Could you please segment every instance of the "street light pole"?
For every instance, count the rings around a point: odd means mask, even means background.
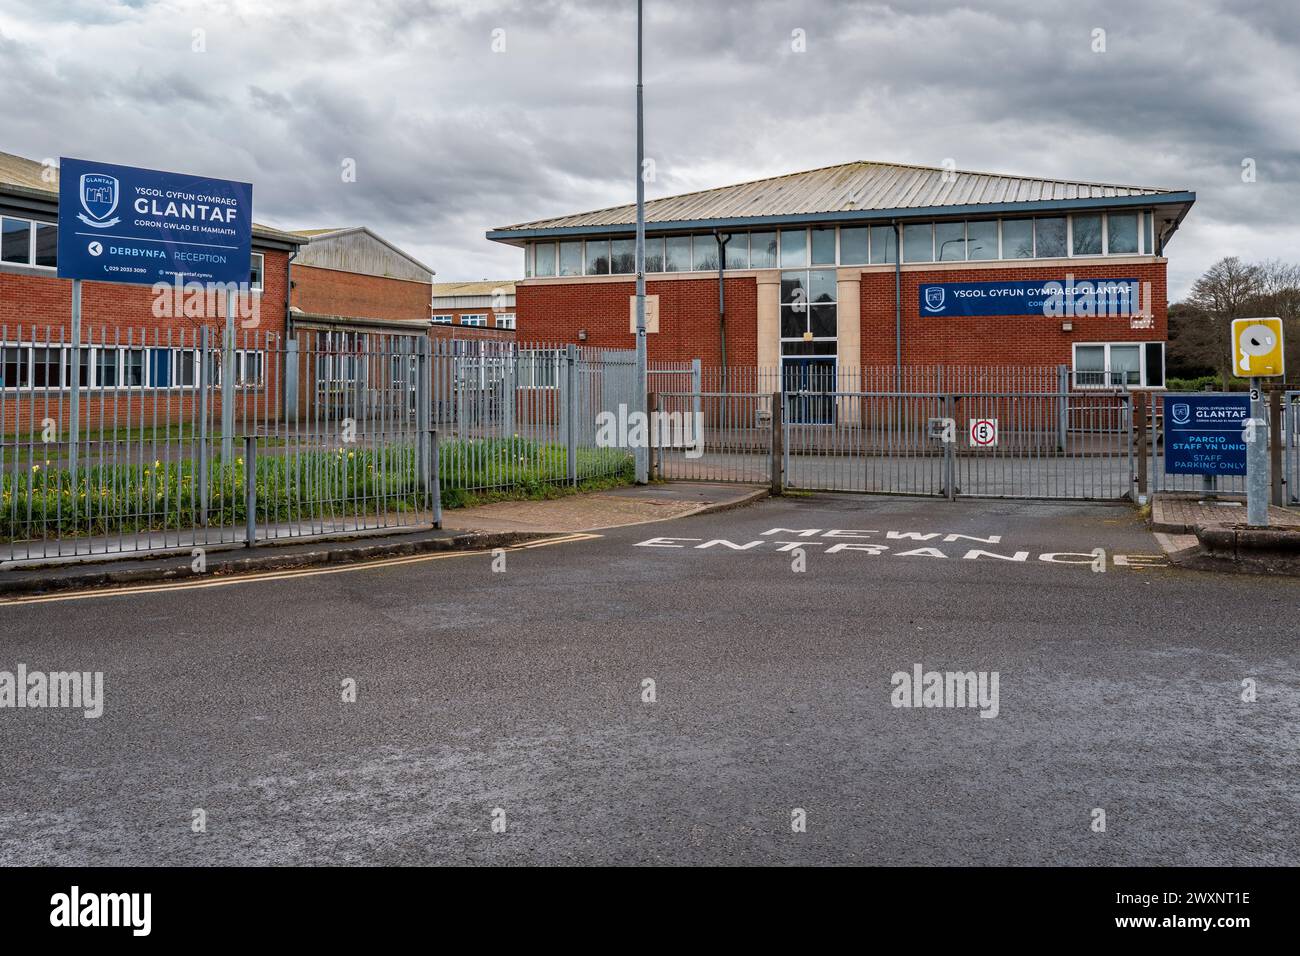
[[[636,230],[635,234],[636,308],[636,392],[637,408],[647,415],[647,439],[652,430],[649,426],[647,357],[645,314],[645,227],[643,166],[644,154],[642,59],[642,0],[638,0],[637,5],[636,165]],[[648,483],[649,447],[637,447],[635,451],[635,477],[638,484]]]

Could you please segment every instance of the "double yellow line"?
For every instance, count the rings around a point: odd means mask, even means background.
[[[146,584],[82,590],[56,594],[26,596],[0,600],[0,606],[37,604],[88,599],[92,598],[140,595],[258,583],[386,568],[438,560],[492,554],[497,550],[518,551],[599,538],[598,534],[572,533],[533,541],[500,549],[482,549],[470,551],[448,551],[352,563],[344,565],[283,571],[254,572],[197,580],[189,580],[153,585]]]

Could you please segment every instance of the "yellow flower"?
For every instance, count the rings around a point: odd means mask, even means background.
[[[38,472],[39,471],[41,466],[39,465],[33,465],[32,467],[32,471],[34,472]]]

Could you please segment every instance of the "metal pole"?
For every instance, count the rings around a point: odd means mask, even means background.
[[[637,5],[636,164],[636,220],[635,243],[636,295],[636,383],[635,394],[638,412],[647,413],[646,403],[648,391],[646,328],[645,323],[645,222],[643,165],[644,157],[643,89],[642,76],[643,22],[643,1],[638,0]],[[639,446],[635,450],[635,477],[638,484],[648,483],[648,448]]]
[[[257,500],[256,477],[256,436],[250,434],[245,436],[245,466],[246,547],[252,548],[256,542],[256,514]]]
[[[80,419],[80,384],[82,321],[82,281],[74,278],[72,286],[71,346],[70,355],[70,406],[69,429],[70,446],[69,457],[70,489],[74,515],[78,513],[78,450]],[[87,500],[89,503],[89,490]]]
[[[225,327],[223,340],[221,393],[222,397],[222,468],[230,468],[233,459],[234,403],[234,303],[232,293],[228,289],[225,294]]]
[[[1253,376],[1250,381],[1250,414],[1255,426],[1252,441],[1247,442],[1247,494],[1248,524],[1255,527],[1264,527],[1268,526],[1269,482],[1268,422],[1265,415],[1262,391],[1262,379]]]
[[[209,412],[210,366],[211,362],[209,328],[205,324],[200,330],[199,341],[198,400],[198,435],[199,443],[198,480],[198,489],[197,493],[200,525],[207,527],[208,522],[209,480]]]

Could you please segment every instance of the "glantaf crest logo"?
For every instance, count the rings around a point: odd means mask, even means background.
[[[932,312],[939,312],[943,310],[945,301],[945,289],[941,286],[932,286],[925,289],[924,301],[926,310]]]
[[[1176,424],[1185,424],[1189,421],[1191,416],[1190,405],[1187,403],[1174,403],[1171,408],[1171,413],[1173,420]]]
[[[77,215],[79,220],[94,228],[109,228],[120,222],[119,218],[110,218],[118,207],[120,189],[118,180],[112,176],[100,173],[88,173],[80,176],[80,201],[85,213]]]

